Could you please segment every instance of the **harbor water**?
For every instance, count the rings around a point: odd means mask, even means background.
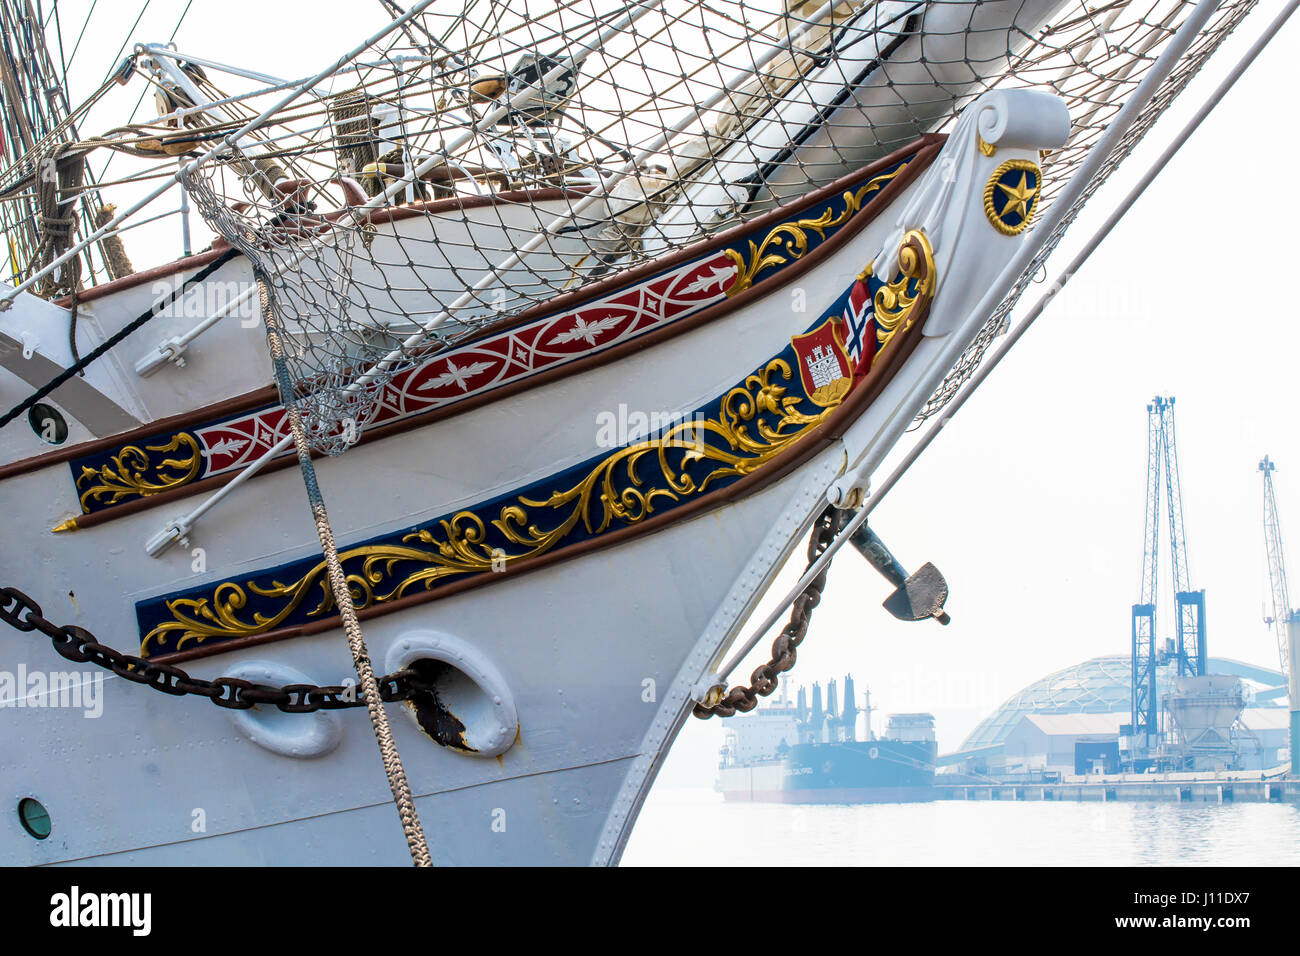
[[[930,803],[851,805],[793,805],[726,802],[712,789],[655,789],[649,796],[623,857],[623,866],[712,865],[725,859],[731,865],[975,866],[1300,866],[1300,805],[1293,803],[1212,803],[939,801]]]

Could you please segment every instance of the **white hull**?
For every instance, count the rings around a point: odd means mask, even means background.
[[[97,428],[96,399],[72,400],[66,391],[57,389],[50,400],[65,412],[70,426],[69,442],[84,441],[193,410],[265,387],[273,378],[251,267],[241,256],[221,267],[199,289],[190,292],[89,368],[85,382],[122,408],[134,421]],[[394,325],[403,336],[440,310],[556,217],[567,213],[575,200],[563,199],[455,207],[377,225],[372,249],[375,261],[402,261],[415,254],[420,260],[409,269],[391,268],[382,276],[358,256],[353,294],[366,302],[375,325]],[[78,345],[83,356],[198,272],[198,264],[154,278],[128,279],[78,306]],[[72,364],[66,311],[26,293],[0,319],[0,333],[29,345],[36,354],[62,367]],[[574,287],[581,284],[582,270],[590,267],[589,242],[580,235],[558,238],[503,276],[513,294],[536,300],[539,276],[571,275]],[[14,405],[47,379],[30,360],[0,349],[0,404]],[[29,428],[0,429],[0,461],[20,460],[50,450]],[[142,375],[137,364],[158,357],[160,345],[175,339],[189,339],[178,353],[182,362],[161,361]],[[506,298],[491,303],[505,314],[519,307],[519,301]],[[604,204],[597,202],[583,216],[598,222],[604,218]],[[210,326],[207,319],[224,308],[230,312]]]
[[[721,317],[623,358],[353,449],[318,468],[336,539],[343,546],[471,507],[602,454],[597,415],[626,408],[682,416],[736,386],[805,330],[894,239],[898,211],[941,190],[945,200],[912,225],[943,233],[935,252],[940,286],[929,317],[912,330],[909,356],[844,434],[761,488],[658,527],[529,571],[484,575],[480,586],[368,618],[362,627],[378,672],[398,670],[402,646],[442,646],[483,664],[518,720],[518,737],[497,757],[466,755],[437,745],[393,705],[396,738],[438,864],[616,862],[656,768],[690,708],[690,688],[713,668],[812,519],[823,509],[836,481],[880,461],[984,318],[970,307],[1020,244],[983,221],[982,186],[999,162],[1031,157],[1060,138],[1050,122],[1033,146],[1006,143],[995,160],[974,156],[973,129],[948,143],[964,176],[954,191],[935,166],[799,281],[807,312],[792,311],[791,286],[780,282]],[[12,800],[36,795],[51,813],[50,839],[32,840],[10,812],[0,827],[0,857],[15,863],[403,863],[407,854],[365,716],[357,710],[313,715],[224,711],[199,698],[171,698],[112,677],[104,683],[103,716],[93,721],[74,708],[0,708],[0,751]],[[195,498],[146,509],[73,533],[52,535],[49,529],[77,511],[64,462],[8,478],[2,485],[9,518],[0,581],[29,592],[52,622],[79,624],[125,652],[140,641],[134,602],[252,574],[319,554],[299,475],[291,469],[258,476],[204,518],[186,547],[145,558],[143,543]],[[332,628],[183,662],[192,675],[280,674],[278,682],[340,683],[353,669],[342,632]],[[58,658],[42,636],[10,634],[0,645],[0,671],[93,671]],[[949,225],[965,220],[970,240]]]
[[[792,477],[753,498],[619,548],[521,576],[516,583],[492,587],[490,601],[472,592],[366,622],[366,640],[377,663],[400,636],[413,629],[438,631],[465,639],[498,664],[517,698],[521,739],[500,759],[466,757],[433,744],[396,706],[389,707],[397,740],[436,863],[454,865],[611,863],[613,845],[600,843],[617,796],[637,768],[643,741],[660,708],[680,699],[687,681],[676,673],[715,610],[720,578],[736,572],[762,543],[766,527],[779,518],[800,478]],[[6,819],[3,852],[7,863],[94,862],[137,865],[228,864],[400,865],[409,861],[366,716],[361,710],[340,712],[341,741],[336,751],[316,759],[291,759],[257,747],[233,729],[227,713],[200,699],[169,699],[110,678],[99,721],[65,709],[0,712],[21,734],[5,733],[0,755],[23,791],[40,794],[55,824],[51,839],[37,844]],[[186,665],[191,674],[215,678],[238,660],[268,659],[331,683],[350,673],[351,663],[341,632],[331,632]],[[29,667],[54,667],[48,646],[31,641]],[[655,680],[661,704],[642,702],[643,681]],[[192,833],[195,808],[205,810],[207,834]],[[575,626],[575,599],[581,594],[581,626]],[[298,715],[275,715],[282,721],[312,720]],[[727,535],[710,533],[722,521]]]

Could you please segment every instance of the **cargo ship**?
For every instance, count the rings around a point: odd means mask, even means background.
[[[837,707],[838,687],[833,679],[827,686],[824,706],[820,684],[812,684],[810,705],[806,688],[800,688],[793,704],[783,692],[778,700],[733,721],[720,752],[719,775],[715,788],[729,801],[835,804],[921,802],[933,799],[937,747],[932,714],[890,714],[884,737],[872,733],[870,695],[865,693],[863,708],[857,707],[852,676],[844,677],[844,708]],[[861,740],[858,733],[859,713],[865,717]]]

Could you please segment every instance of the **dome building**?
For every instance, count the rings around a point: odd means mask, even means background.
[[[1126,655],[1096,657],[1048,675],[1012,695],[972,731],[957,752],[940,759],[941,764],[981,773],[1007,768],[1012,761],[1005,744],[1030,716],[1056,715],[1079,718],[1075,720],[1037,721],[1063,738],[1117,737],[1121,726],[1130,723],[1131,659]],[[1239,677],[1244,687],[1247,705],[1240,722],[1247,737],[1251,738],[1261,766],[1269,766],[1286,756],[1287,689],[1285,676],[1279,671],[1221,658],[1210,658],[1208,672]],[[1157,702],[1173,692],[1177,665],[1171,662],[1157,668]]]

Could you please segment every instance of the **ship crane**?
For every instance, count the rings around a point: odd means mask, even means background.
[[[1148,466],[1147,470],[1143,569],[1139,602],[1132,606],[1132,684],[1131,707],[1132,734],[1136,752],[1149,752],[1155,747],[1159,732],[1157,714],[1156,667],[1172,657],[1177,661],[1178,676],[1202,676],[1206,671],[1205,590],[1194,590],[1190,587],[1174,419],[1175,398],[1156,396],[1148,406]],[[1156,639],[1160,505],[1162,485],[1167,508],[1175,614],[1176,640],[1159,647]]]
[[[1297,661],[1296,639],[1300,636],[1300,609],[1293,608],[1289,598],[1280,527],[1272,477],[1276,465],[1266,455],[1258,465],[1264,481],[1264,521],[1266,552],[1272,600],[1272,614],[1265,617],[1265,622],[1276,630],[1281,668],[1288,678],[1290,715],[1291,775],[1300,774],[1300,747],[1296,746],[1300,738],[1300,665]]]

